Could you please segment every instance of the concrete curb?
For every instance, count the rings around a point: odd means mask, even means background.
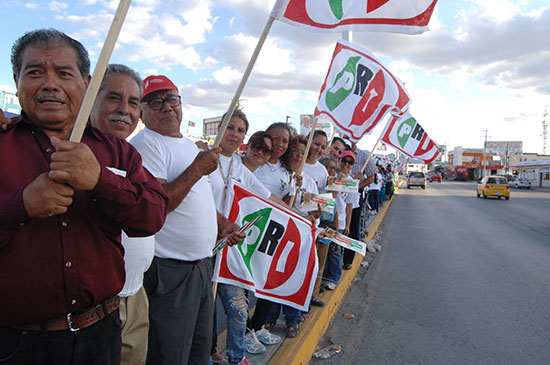
[[[300,330],[301,334],[295,338],[285,338],[273,357],[269,360],[268,364],[278,365],[281,364],[305,364],[309,363],[318,343],[322,338],[329,325],[343,300],[363,260],[357,259],[361,255],[356,255],[351,269],[347,271],[343,271],[340,282],[334,291],[326,291],[320,294],[320,299],[325,302],[325,306],[320,308],[314,306],[309,314],[309,318],[300,325]],[[393,200],[386,202],[374,219],[369,225],[367,239],[372,240]]]

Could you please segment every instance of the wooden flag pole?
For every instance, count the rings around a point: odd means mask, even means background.
[[[87,89],[86,93],[70,137],[70,141],[80,142],[90,115],[92,108],[104,75],[107,66],[122,26],[132,0],[120,0],[119,5],[117,9],[100,55],[92,76],[91,82]]]
[[[301,162],[300,166],[297,172],[297,175],[302,175],[303,169],[307,159],[311,144],[312,144],[313,137],[316,130],[317,122],[317,118],[314,118],[314,121],[313,126],[310,132],[306,147],[303,158]],[[292,208],[294,204],[296,197],[296,191],[295,193],[291,198],[289,203],[289,207]]]
[[[222,121],[217,135],[213,147],[215,148],[219,145],[227,127],[227,125],[233,113],[244,88],[254,66],[265,41],[273,23],[275,19],[274,17],[270,15],[266,23],[262,33],[258,41],[255,49],[247,66],[236,91],[229,107],[226,114]]]

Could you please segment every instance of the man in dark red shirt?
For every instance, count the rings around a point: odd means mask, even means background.
[[[153,234],[161,228],[167,212],[167,198],[160,184],[141,166],[141,158],[135,149],[124,141],[88,126],[80,143],[68,141],[90,79],[88,54],[80,43],[58,31],[49,29],[29,32],[16,41],[12,49],[12,65],[22,111],[5,129],[0,128],[0,177],[0,292],[2,296],[0,316],[0,360],[7,359],[7,363],[62,364],[75,363],[118,364],[120,360],[120,324],[117,295],[124,285],[123,249],[120,240],[122,228],[130,236],[145,236]]]

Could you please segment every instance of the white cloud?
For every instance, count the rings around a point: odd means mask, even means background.
[[[484,0],[482,1],[478,1],[472,2],[480,9],[476,9],[476,12],[481,12],[487,17],[495,20],[501,22],[508,20],[516,15],[520,13],[520,8],[517,3],[519,1],[503,0]],[[522,1],[526,4],[526,0]]]
[[[8,85],[0,85],[0,90],[2,91],[6,91],[12,93],[16,93],[17,90],[12,86]]]
[[[36,3],[25,3],[25,7],[28,9],[36,9],[38,8],[38,4]]]
[[[225,67],[212,73],[213,76],[216,81],[223,85],[228,85],[234,82],[238,82],[241,78],[242,77],[242,73],[228,66]]]
[[[61,12],[67,9],[68,5],[68,4],[64,2],[52,1],[48,3],[49,9],[56,12]]]

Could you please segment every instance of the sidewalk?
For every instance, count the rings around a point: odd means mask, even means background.
[[[332,291],[328,290],[320,294],[319,298],[325,303],[325,307],[313,307],[306,320],[300,324],[300,335],[295,338],[285,338],[286,327],[283,321],[279,320],[273,332],[282,337],[282,341],[279,345],[266,346],[267,351],[259,355],[246,354],[246,358],[254,365],[259,364],[269,364],[274,365],[285,364],[307,364],[315,351],[318,343],[324,335],[333,317],[337,312],[363,260],[362,255],[356,254],[352,269],[342,271],[342,276],[336,289]],[[366,240],[372,240],[389,207],[394,199],[385,202],[384,206],[380,208],[379,213],[368,221]],[[225,331],[218,336],[218,350],[221,354],[225,351],[226,335]]]

